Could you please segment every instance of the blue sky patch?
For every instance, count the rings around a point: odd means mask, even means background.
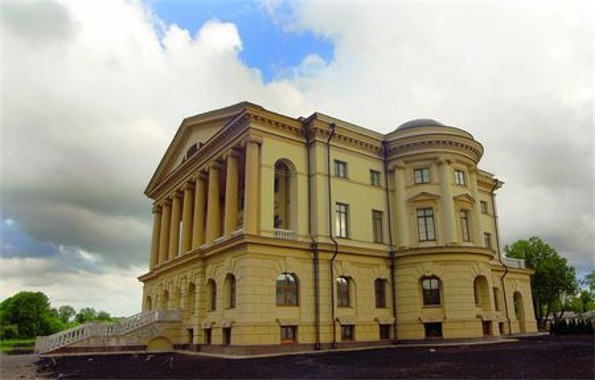
[[[188,30],[194,36],[206,21],[215,19],[224,22],[235,23],[244,47],[240,54],[240,58],[248,66],[260,70],[266,83],[281,76],[290,68],[299,65],[305,57],[311,54],[316,54],[327,62],[332,61],[334,47],[331,41],[305,31],[293,32],[287,32],[256,2],[234,2],[228,1],[214,2],[195,2],[159,1],[155,0],[148,2],[158,17],[167,24],[175,24]]]

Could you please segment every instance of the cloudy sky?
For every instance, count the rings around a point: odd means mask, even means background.
[[[480,166],[507,183],[497,196],[503,244],[536,234],[551,244],[582,273],[593,269],[594,233],[594,8],[589,1],[413,2],[226,2],[2,1],[1,6],[1,159],[1,300],[21,290],[40,290],[49,295],[53,305],[91,306],[120,316],[140,311],[141,286],[135,278],[147,270],[151,229],[151,203],[142,193],[183,117],[247,100],[295,117],[319,111],[385,134],[411,118],[432,118],[470,131],[487,149]]]

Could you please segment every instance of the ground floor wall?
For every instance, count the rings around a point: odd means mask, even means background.
[[[395,284],[396,310],[392,302],[393,279],[390,272],[390,260],[385,252],[372,252],[368,255],[340,252],[331,265],[332,251],[319,251],[318,306],[316,300],[313,254],[311,250],[297,247],[265,245],[246,245],[215,255],[196,258],[158,273],[145,281],[143,309],[148,310],[163,308],[182,308],[182,327],[173,344],[234,345],[324,344],[389,341],[395,339],[394,322],[397,340],[481,338],[488,336],[497,337],[503,334],[536,331],[528,271],[505,272],[502,266],[484,255],[443,253],[438,252],[421,255],[405,255],[396,259]],[[438,289],[431,294],[424,287],[425,279],[435,279]],[[294,284],[284,275],[290,275],[295,282],[295,296],[293,290]],[[429,304],[427,298],[432,296],[434,301]]]

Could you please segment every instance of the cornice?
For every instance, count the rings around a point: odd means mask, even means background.
[[[399,157],[413,153],[417,151],[428,149],[434,151],[440,150],[440,149],[463,153],[464,155],[468,156],[476,162],[479,162],[483,154],[483,149],[480,143],[474,140],[463,139],[459,136],[440,134],[429,135],[413,136],[391,141],[389,147],[389,155],[393,157]]]

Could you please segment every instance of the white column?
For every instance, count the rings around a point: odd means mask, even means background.
[[[168,198],[163,202],[162,207],[163,213],[161,219],[160,235],[159,244],[159,264],[166,262],[168,257],[169,237],[170,222],[171,216],[171,202]]]
[[[158,204],[153,207],[153,224],[152,241],[151,248],[150,269],[154,268],[159,262],[159,244],[161,224],[161,218],[162,214],[161,208]]]
[[[227,154],[226,192],[225,193],[224,222],[224,235],[229,236],[235,231],[237,222],[238,196],[238,162],[237,164],[238,155],[236,151],[233,150]]]
[[[221,215],[219,193],[220,192],[219,179],[220,163],[215,162],[210,165],[209,172],[207,215],[206,244],[212,244],[221,234],[221,228],[220,224]]]
[[[193,208],[194,188],[194,184],[190,183],[186,183],[183,188],[184,194],[183,202],[182,225],[182,254],[186,254],[191,248],[192,238]]]
[[[206,193],[205,184],[206,178],[205,174],[201,172],[198,175],[195,182],[195,190],[193,223],[192,244],[192,248],[196,249],[197,248],[204,243],[205,216],[206,202]]]
[[[170,226],[169,249],[169,260],[173,260],[177,257],[179,248],[179,233],[181,213],[181,194],[176,191],[173,195],[172,212]]]

